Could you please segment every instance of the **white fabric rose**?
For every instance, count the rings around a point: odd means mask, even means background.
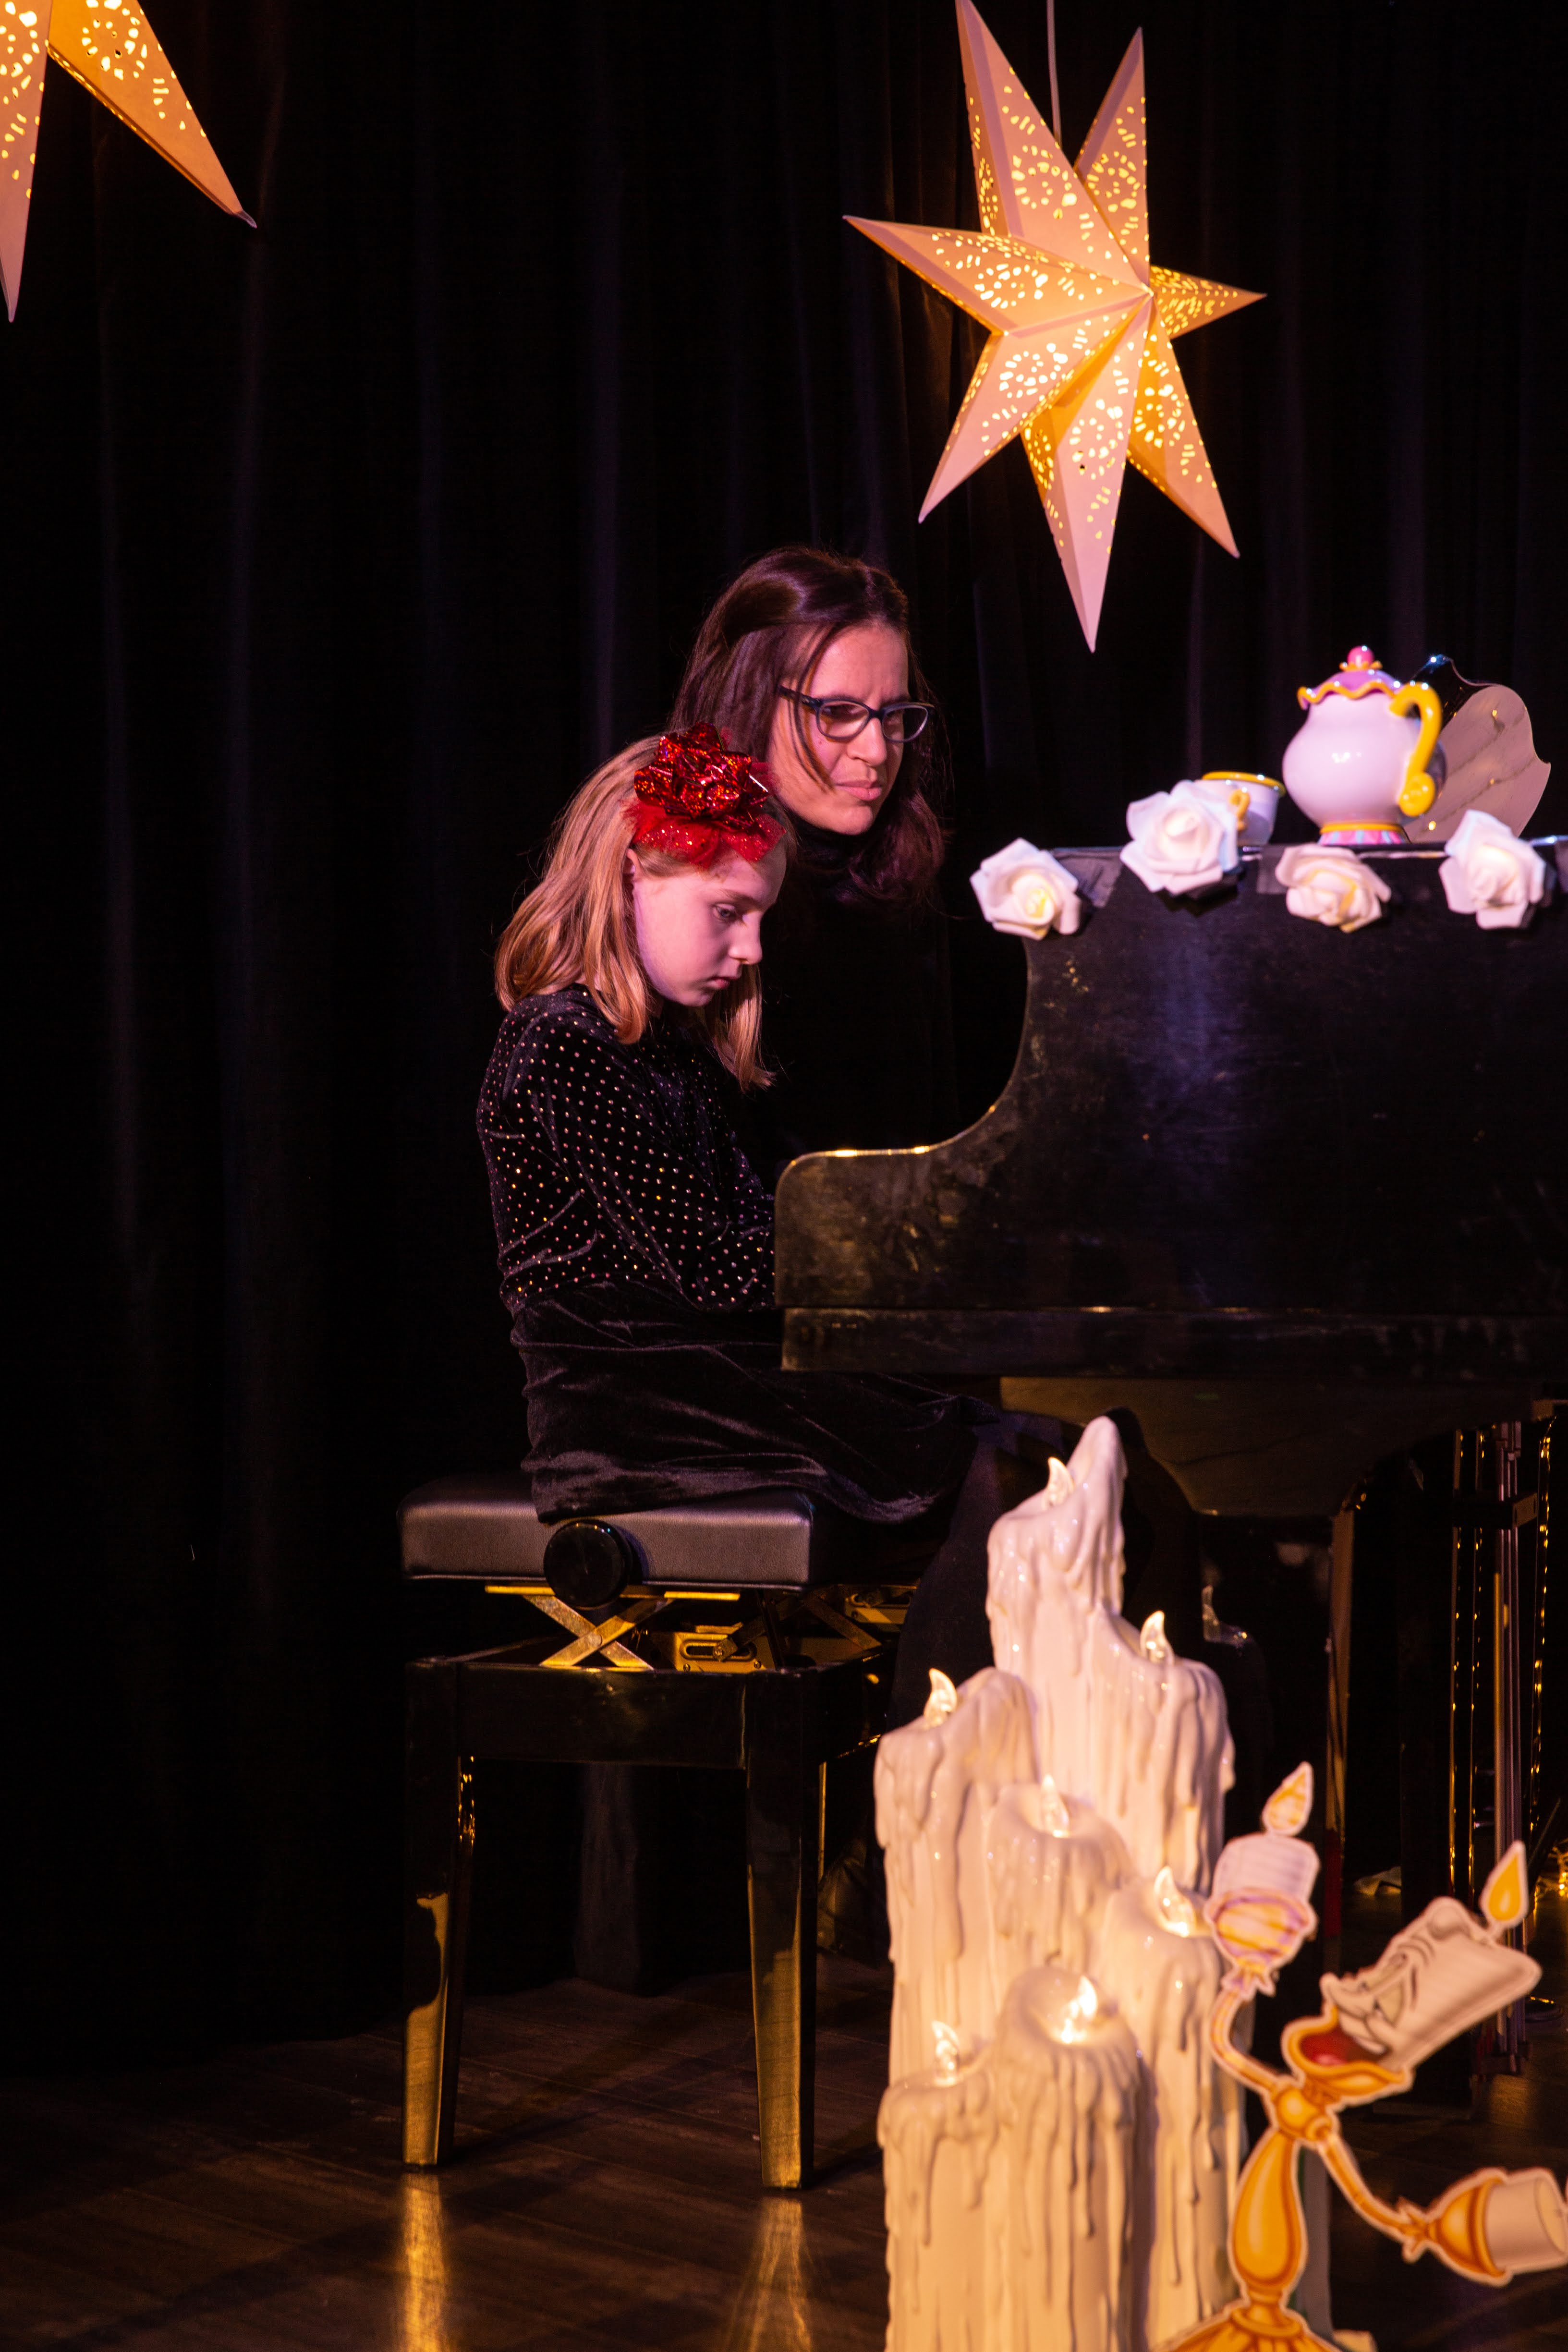
[[[1050,854],[1020,838],[984,860],[970,879],[984,915],[997,930],[1040,940],[1054,929],[1068,936],[1079,930],[1083,908],[1074,877]]]
[[[1121,852],[1121,859],[1151,891],[1188,894],[1215,887],[1239,864],[1237,812],[1226,787],[1199,786],[1184,780],[1169,792],[1157,793],[1130,804],[1125,814],[1131,840]]]
[[[1286,890],[1288,908],[1291,914],[1352,932],[1379,919],[1383,904],[1392,897],[1389,887],[1349,847],[1331,845],[1295,845],[1284,850],[1278,863],[1278,879]]]
[[[1449,908],[1457,913],[1475,916],[1479,928],[1519,928],[1546,895],[1549,881],[1545,862],[1529,844],[1521,841],[1500,819],[1478,809],[1468,810],[1448,841],[1439,873]]]

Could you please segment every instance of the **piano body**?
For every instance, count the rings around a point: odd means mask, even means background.
[[[1001,1098],[966,1132],[925,1150],[813,1154],[785,1171],[777,1197],[777,1269],[788,1365],[886,1371],[940,1383],[1000,1382],[1002,1402],[1077,1422],[1126,1405],[1198,1511],[1263,1521],[1342,1513],[1377,1464],[1445,1433],[1501,1426],[1480,1456],[1474,1438],[1387,1570],[1398,1584],[1401,1822],[1405,1916],[1445,1886],[1475,1893],[1486,1853],[1524,1826],[1520,1575],[1519,1433],[1568,1387],[1568,843],[1538,843],[1560,886],[1524,931],[1485,931],[1447,908],[1434,851],[1369,854],[1393,895],[1380,921],[1348,936],[1289,915],[1273,873],[1279,853],[1248,854],[1236,890],[1201,909],[1153,897],[1107,852],[1060,853],[1100,899],[1078,936],[1026,943],[1029,991],[1018,1060]],[[1333,1614],[1348,1643],[1350,1514],[1335,1521]],[[1342,1827],[1342,1743],[1330,1760],[1330,1839]],[[1349,1668],[1330,1652],[1342,1730]],[[1521,2018],[1502,2035],[1517,2064]],[[1464,1662],[1454,1628],[1468,1605]]]
[[[1432,851],[1370,856],[1393,895],[1381,921],[1349,936],[1288,915],[1269,853],[1247,855],[1237,890],[1200,911],[1152,896],[1108,853],[1061,853],[1068,866],[1113,887],[1077,936],[1030,941],[1025,1029],[1012,1078],[994,1106],[966,1132],[924,1150],[813,1154],[787,1169],[777,1191],[777,1276],[789,1365],[889,1371],[932,1381],[1003,1379],[1012,1399],[1073,1420],[1128,1403],[1198,1510],[1252,1516],[1334,1513],[1380,1457],[1440,1432],[1530,1417],[1539,1401],[1568,1392],[1568,908],[1560,890],[1523,932],[1488,931],[1447,910]]]

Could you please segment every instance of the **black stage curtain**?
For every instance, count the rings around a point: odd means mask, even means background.
[[[1362,639],[1406,669],[1434,646],[1524,691],[1544,751],[1568,760],[1562,621],[1564,12],[1542,4],[1147,0],[1154,257],[1268,293],[1180,349],[1243,558],[1234,563],[1137,478],[1125,491],[1098,655],[1086,652],[1020,450],[1008,450],[919,528],[916,515],[980,336],[842,223],[842,215],[973,222],[957,41],[947,0],[681,0],[663,8],[489,0],[437,8],[159,0],[154,24],[259,230],[224,218],[64,76],[49,73],[19,319],[0,331],[12,1174],[5,1832],[10,2039],[23,2061],[331,2026],[369,2013],[394,1980],[398,1748],[394,1504],[418,1479],[518,1456],[521,1401],[499,1306],[471,1107],[493,1029],[486,958],[553,811],[591,763],[660,718],[702,605],[743,558],[787,536],[826,541],[889,562],[914,593],[923,656],[949,707],[955,776],[954,955],[967,1109],[1004,1077],[1016,1036],[1020,960],[965,907],[971,865],[1020,830],[1047,844],[1120,839],[1126,799],[1210,764],[1277,769],[1301,683]],[[1138,18],[1097,0],[1059,0],[1063,123],[1076,148]],[[1042,105],[1049,93],[1039,0],[992,0],[988,20]]]

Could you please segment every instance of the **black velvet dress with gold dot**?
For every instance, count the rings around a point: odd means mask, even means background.
[[[773,1302],[773,1203],[740,1149],[724,1104],[727,1078],[701,1034],[668,1009],[634,1045],[623,1045],[584,987],[528,998],[505,1016],[479,1098],[478,1124],[489,1173],[503,1297],[526,1371],[530,1471],[541,1515],[637,1508],[764,1487],[794,1487],[863,1520],[895,1525],[918,1517],[954,1493],[971,1460],[980,1407],[897,1379],[783,1371],[780,1319]]]

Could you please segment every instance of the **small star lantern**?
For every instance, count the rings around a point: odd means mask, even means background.
[[[979,233],[851,219],[851,223],[991,330],[921,509],[921,517],[1013,437],[1021,435],[1089,647],[1096,639],[1123,477],[1129,460],[1234,556],[1237,551],[1173,348],[1173,339],[1261,297],[1150,264],[1142,33],[1134,37],[1073,168],[973,5],[956,0],[981,226]]]

